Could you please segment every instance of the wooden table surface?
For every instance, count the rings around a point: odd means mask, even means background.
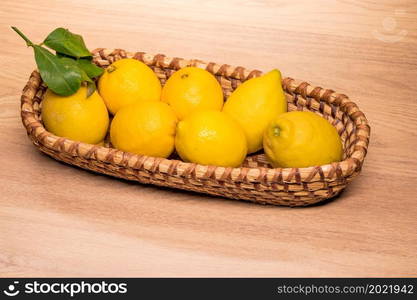
[[[80,1],[27,1],[1,0],[0,5],[0,181],[0,276],[417,276],[417,50],[417,6],[415,1],[373,1],[367,0],[319,1],[184,1]],[[266,70],[277,67],[286,75],[311,82],[349,95],[365,113],[372,127],[370,148],[361,174],[340,197],[323,205],[297,209],[258,205],[137,184],[87,172],[55,161],[37,151],[27,137],[19,116],[20,92],[35,65],[32,52],[11,29],[10,25],[16,25],[33,40],[39,42],[56,27],[63,26],[83,35],[89,47],[122,48],[239,65]]]

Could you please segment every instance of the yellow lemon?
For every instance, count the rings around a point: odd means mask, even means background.
[[[195,67],[186,67],[175,72],[167,81],[162,90],[161,100],[171,105],[179,119],[181,120],[196,110],[221,110],[223,105],[223,94],[222,89],[219,83],[213,75],[207,71],[203,69]]]
[[[91,96],[87,98],[87,88],[83,86],[74,94],[66,97],[58,95],[48,89],[45,94],[42,103],[42,119],[46,129],[55,135],[68,138],[72,140],[79,141],[92,144],[96,144],[103,140],[106,134],[108,128],[109,120],[108,112],[104,103],[99,94],[95,91]]]
[[[279,71],[275,69],[260,77],[248,80],[241,84],[230,96],[227,100],[224,106],[223,111],[233,117],[242,127],[245,133],[248,143],[248,153],[252,153],[262,149],[262,140],[263,134],[267,126],[275,117],[281,113],[286,112],[287,108],[287,104],[281,84],[281,75]]]
[[[145,64],[135,59],[128,58],[119,60],[111,64],[103,73],[99,80],[98,87],[100,95],[102,96],[109,110],[112,114],[116,114],[119,109],[130,104],[141,102],[149,100],[154,101],[159,101],[161,92],[161,84],[155,73]]]
[[[306,167],[326,164],[342,160],[343,155],[343,148],[341,140],[336,129],[327,120],[312,112],[304,111],[295,111],[282,114],[273,120],[265,132],[263,142],[266,155],[274,167]]]
[[[117,149],[142,155],[161,157],[167,158],[172,152],[174,148],[174,139],[177,119],[171,107],[160,101],[145,101],[124,107],[117,112],[111,124],[110,135],[111,142]]]
[[[211,165],[229,167],[236,167],[242,164],[247,153],[247,142],[243,131],[235,121],[227,115],[218,111],[197,111],[178,123],[177,128],[177,133],[175,141],[175,146],[178,153],[184,161],[197,163],[205,165]]]

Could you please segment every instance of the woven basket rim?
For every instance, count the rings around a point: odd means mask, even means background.
[[[246,169],[247,173],[243,181],[255,182],[272,180],[277,177],[286,178],[285,182],[313,182],[314,175],[321,171],[321,180],[331,180],[335,177],[346,177],[361,169],[366,154],[370,136],[370,127],[364,114],[359,110],[358,106],[345,95],[336,93],[332,90],[325,90],[320,87],[313,87],[306,82],[295,80],[289,77],[283,77],[283,86],[286,93],[294,93],[303,97],[326,97],[327,102],[348,108],[347,113],[360,134],[361,138],[354,142],[354,150],[349,157],[339,162],[317,166],[301,168],[236,167],[206,166],[174,159],[168,159],[134,154],[112,148],[89,144],[54,135],[46,130],[42,123],[35,118],[35,112],[33,108],[33,101],[42,83],[38,70],[34,70],[24,88],[21,99],[22,103],[21,109],[22,121],[27,130],[35,130],[36,141],[53,150],[59,147],[62,152],[72,155],[75,147],[78,154],[90,159],[95,159],[108,164],[114,164],[121,167],[126,167],[152,169],[154,165],[179,168],[185,174],[194,172],[196,177],[206,178],[209,171],[218,179],[227,174],[227,176],[240,173],[241,169]],[[109,53],[123,52],[126,57],[137,58],[139,53],[142,61],[151,66],[179,69],[185,66],[194,66],[210,70],[215,74],[222,73],[230,78],[242,80],[261,75],[262,71],[254,70],[248,70],[242,67],[235,67],[228,65],[220,65],[199,60],[188,60],[180,58],[170,58],[160,54],[152,54],[141,52],[132,53],[119,49],[111,49],[99,48],[92,51],[96,63],[101,66],[100,57]]]

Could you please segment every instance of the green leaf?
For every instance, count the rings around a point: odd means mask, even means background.
[[[57,57],[43,47],[36,45],[32,45],[35,55],[35,59],[42,78],[43,80],[50,89],[57,94],[64,96],[68,96],[75,93],[80,87],[82,79],[79,69]]]
[[[12,29],[24,39],[27,45],[34,48],[36,62],[42,78],[51,90],[60,95],[64,96],[68,96],[76,92],[80,87],[82,82],[85,82],[87,86],[87,98],[97,89],[91,77],[99,76],[103,71],[92,63],[91,53],[86,48],[81,36],[74,34],[63,28],[59,28],[53,31],[47,38],[44,43],[49,47],[56,50],[56,56],[40,45],[36,45],[29,40],[18,28],[12,26]]]
[[[57,28],[47,36],[43,43],[48,47],[58,52],[71,56],[78,58],[83,57],[90,57],[91,55],[90,51],[87,48],[83,40],[82,36],[72,33],[67,29],[61,28]]]
[[[94,78],[100,76],[103,72],[104,70],[93,63],[92,64],[91,60],[84,58],[82,58],[77,61],[81,69],[83,69],[90,78]]]
[[[60,57],[59,60],[69,67],[73,69],[75,71],[79,73],[81,77],[81,81],[83,81],[92,82],[92,81],[88,75],[81,69],[77,62],[74,58],[66,57]]]
[[[58,52],[56,52],[56,56],[59,58],[63,58],[63,57],[75,59],[74,57],[68,55]]]
[[[65,64],[69,66],[75,70],[73,71],[79,72],[81,79],[82,82],[86,82],[87,86],[87,98],[93,94],[96,89],[96,86],[94,82],[87,74],[84,70],[80,68],[79,61],[67,56],[62,56],[61,54],[59,59]]]
[[[92,62],[92,58],[88,57],[84,58],[81,58],[74,60],[83,71],[91,78],[99,77],[104,71],[104,70],[96,65]],[[73,57],[67,55],[59,52],[56,52],[56,56],[60,58],[69,58],[73,59]]]

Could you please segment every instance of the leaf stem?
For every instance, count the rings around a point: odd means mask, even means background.
[[[13,26],[11,26],[12,29],[21,37],[23,38],[21,39],[24,39],[28,47],[31,46],[35,45],[34,44],[17,28]]]
[[[107,67],[107,69],[106,69],[108,73],[111,73],[116,70],[116,67],[113,65],[109,65],[111,66]]]
[[[273,135],[277,137],[280,136],[281,129],[277,126],[276,125],[273,129]]]

